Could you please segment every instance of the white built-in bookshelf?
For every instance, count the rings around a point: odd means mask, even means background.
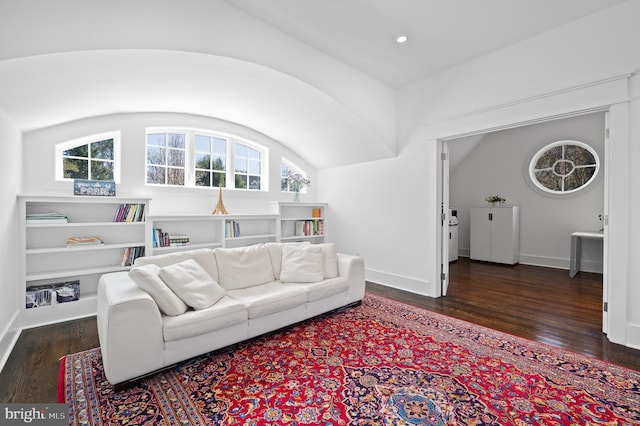
[[[267,242],[277,242],[278,215],[274,214],[210,215],[186,215],[152,216],[147,218],[147,251],[148,255],[202,248],[237,247]],[[161,246],[158,242],[158,234],[164,234],[168,237],[178,241],[183,237],[188,238],[189,243],[184,245],[178,243],[167,246]]]
[[[22,195],[18,197],[21,226],[20,248],[22,253],[20,305],[22,309],[21,326],[26,328],[95,315],[98,281],[104,273],[129,270],[135,256],[160,254],[202,248],[231,248],[269,242],[283,242],[306,241],[320,243],[325,241],[325,203],[301,203],[273,202],[269,213],[264,214],[190,215],[148,215],[149,199],[109,197],[59,196],[32,196]],[[36,306],[26,307],[33,305],[34,287],[43,293],[50,289],[50,300],[37,300]],[[159,241],[161,234],[173,241],[172,245],[162,246]],[[80,290],[76,301],[70,289],[75,286]]]
[[[59,196],[19,196],[19,217],[22,223],[20,244],[22,252],[21,277],[22,287],[20,304],[22,308],[21,327],[32,327],[96,314],[96,297],[99,278],[105,273],[129,269],[134,254],[143,255],[145,246],[145,216],[149,199],[108,197]],[[51,286],[51,294],[43,299],[44,292],[39,292],[38,306],[26,308],[32,304],[34,291],[30,291],[27,299],[27,289],[39,288],[45,291]],[[79,299],[58,304],[57,300],[65,300],[64,292],[75,286],[79,287]],[[78,238],[83,244],[73,244],[72,237]],[[66,294],[66,299],[75,299]]]
[[[326,229],[325,215],[326,203],[279,202],[273,202],[273,210],[279,215],[278,233],[280,242],[289,242],[308,241],[312,243],[321,243],[325,241]]]

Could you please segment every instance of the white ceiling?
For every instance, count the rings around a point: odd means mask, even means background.
[[[276,27],[290,35],[393,87],[398,87],[515,43],[622,2],[623,0],[366,0],[319,0],[315,1],[287,0],[226,0],[231,4]],[[398,45],[395,41],[396,37],[403,34],[410,38],[406,44]]]

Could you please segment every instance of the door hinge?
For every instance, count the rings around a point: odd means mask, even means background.
[[[610,130],[611,129],[607,128],[605,130],[605,137],[608,138],[610,137]]]
[[[441,281],[445,281],[446,277],[446,274],[445,273],[441,273]]]
[[[443,161],[447,160],[447,153],[441,153],[441,160]]]
[[[603,312],[608,312],[608,302],[603,302]]]
[[[446,213],[442,212],[441,213],[441,221],[444,223],[446,219]]]

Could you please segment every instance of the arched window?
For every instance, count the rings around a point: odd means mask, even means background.
[[[83,179],[119,182],[120,178],[119,168],[120,152],[120,132],[116,131],[77,139],[56,145],[56,180],[62,180]]]
[[[595,150],[585,143],[573,140],[560,140],[547,145],[538,151],[533,157],[529,166],[529,176],[536,187],[546,192],[556,194],[563,194],[575,192],[585,187],[596,178],[599,168],[599,159]]]
[[[282,157],[281,166],[281,192],[294,192],[294,188],[292,187],[293,181],[291,178],[293,176],[299,176],[306,181],[308,175],[298,167],[288,160]],[[306,186],[304,186],[298,191],[302,192],[306,192]]]

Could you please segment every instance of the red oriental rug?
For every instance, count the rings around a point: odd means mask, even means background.
[[[640,424],[640,372],[495,331],[367,293],[362,306],[339,310],[274,333],[184,362],[172,369],[149,377],[138,386],[116,394],[104,377],[99,349],[66,356],[61,367],[62,397],[69,404],[71,424],[149,424],[322,425],[368,424],[373,425],[570,425],[621,425]]]

